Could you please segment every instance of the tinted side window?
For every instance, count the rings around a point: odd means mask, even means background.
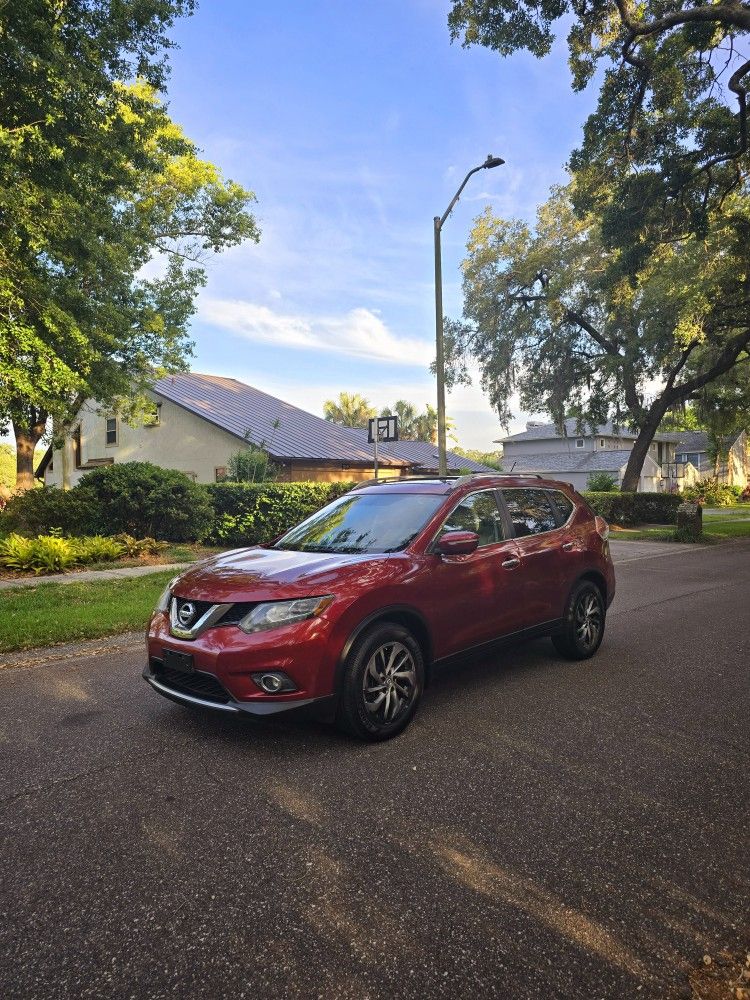
[[[574,509],[574,505],[566,495],[559,491],[549,491],[547,495],[559,517],[560,524],[565,523],[571,515]]]
[[[496,501],[494,491],[486,490],[468,495],[449,515],[440,532],[440,536],[451,531],[472,531],[479,536],[479,547],[491,544],[503,540],[503,531],[500,513]]]
[[[540,533],[552,530],[558,526],[552,509],[544,491],[537,489],[509,489],[501,491],[509,512],[516,537],[521,537]]]

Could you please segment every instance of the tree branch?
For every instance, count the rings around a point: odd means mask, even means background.
[[[742,351],[750,347],[750,327],[729,341],[711,368],[702,374],[680,385],[672,387],[664,396],[670,404],[682,400],[729,370],[736,364]]]

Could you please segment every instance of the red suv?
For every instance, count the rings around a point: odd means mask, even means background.
[[[148,664],[143,676],[157,692],[179,703],[234,713],[268,715],[305,708],[313,710],[362,739],[383,740],[400,732],[413,716],[433,665],[505,641],[548,634],[560,655],[578,660],[592,656],[600,645],[615,585],[606,524],[569,485],[553,481],[497,475],[384,481],[360,485],[268,545],[229,551],[198,564],[170,582],[153,615],[148,629]]]

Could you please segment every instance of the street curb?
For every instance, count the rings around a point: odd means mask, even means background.
[[[121,633],[73,643],[67,643],[10,652],[0,654],[0,671],[16,668],[33,667],[49,663],[95,655],[99,653],[111,653],[143,646],[145,655],[145,627],[143,631]]]
[[[34,577],[27,577],[16,580],[0,580],[0,590],[32,587],[42,584],[54,584],[65,585],[75,583],[138,577],[169,570],[187,569],[193,562],[182,563],[154,564],[143,566],[116,568],[108,570],[94,570],[77,573],[49,575]]]

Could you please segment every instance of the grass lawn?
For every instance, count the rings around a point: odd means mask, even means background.
[[[42,584],[34,587],[12,588],[0,592],[0,652],[4,652],[104,636],[121,632],[144,629],[160,594],[175,571],[159,571],[139,577],[90,583]]]
[[[704,542],[713,543],[732,538],[750,537],[750,504],[738,504],[730,507],[720,508],[706,508],[703,512]],[[611,527],[611,539],[621,541],[674,541],[674,526],[666,525],[641,525],[634,528],[621,528]]]

